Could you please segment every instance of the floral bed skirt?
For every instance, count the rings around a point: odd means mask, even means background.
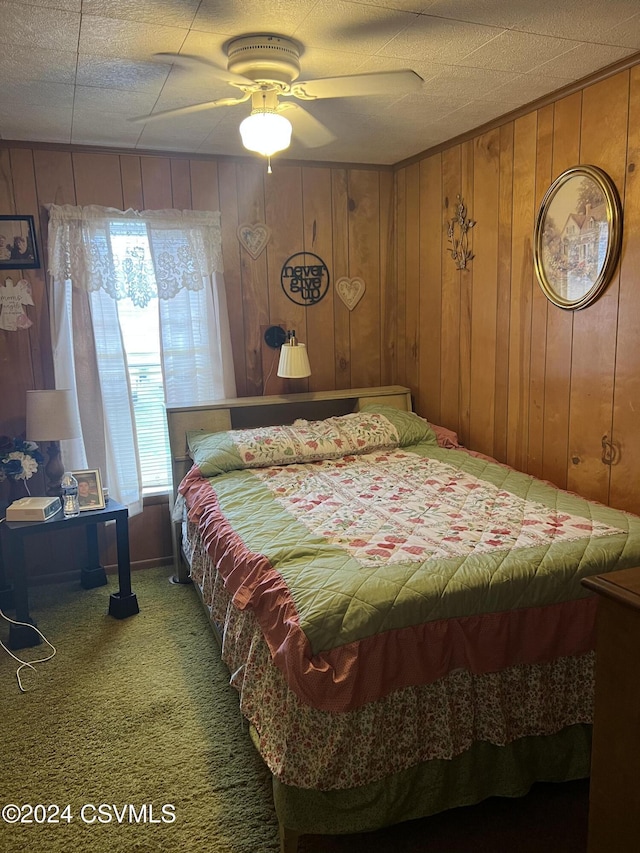
[[[191,566],[191,575],[214,622],[222,634],[222,656],[231,674],[231,683],[239,693],[241,713],[252,723],[258,735],[261,755],[278,782],[304,789],[329,790],[356,788],[433,759],[451,759],[467,751],[475,742],[503,746],[525,737],[552,735],[574,725],[592,722],[594,653],[556,659],[550,663],[512,666],[500,672],[476,675],[459,668],[434,683],[405,688],[355,710],[337,713],[309,708],[288,688],[284,677],[271,661],[269,650],[251,610],[237,610],[201,543],[195,525],[183,523],[183,548]]]

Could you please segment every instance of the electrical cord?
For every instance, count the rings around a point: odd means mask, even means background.
[[[0,645],[8,655],[20,664],[16,672],[16,676],[19,688],[22,693],[27,692],[23,686],[20,675],[21,670],[26,667],[35,671],[35,664],[47,662],[53,658],[56,653],[56,649],[53,645],[42,633],[37,627],[31,624],[14,620],[9,617],[0,609],[0,617],[6,620],[7,622],[17,626],[24,626],[29,628],[36,632],[41,638],[53,651],[48,656],[30,661],[25,661],[21,659],[16,655],[0,640]]]
[[[279,361],[279,351],[275,351],[273,359],[267,377],[263,385],[263,394],[266,396],[268,383],[270,379],[277,361]]]

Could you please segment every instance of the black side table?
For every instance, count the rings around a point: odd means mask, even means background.
[[[13,596],[16,622],[28,623],[24,625],[10,625],[9,645],[13,650],[36,645],[42,642],[39,634],[31,627],[37,625],[29,616],[28,588],[24,554],[24,540],[31,535],[44,532],[49,533],[75,527],[85,527],[90,565],[81,571],[81,583],[84,588],[92,588],[107,584],[106,571],[100,566],[96,524],[114,520],[116,525],[119,591],[110,595],[108,613],[115,618],[122,619],[138,613],[139,609],[136,595],[131,590],[128,514],[127,508],[111,499],[104,509],[87,510],[72,518],[64,518],[62,512],[45,521],[3,521],[5,535],[7,560],[13,571]]]

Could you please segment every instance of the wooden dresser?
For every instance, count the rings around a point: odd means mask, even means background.
[[[640,567],[583,579],[582,584],[599,595],[597,622],[595,703],[591,770],[588,853],[637,853],[640,849]]]

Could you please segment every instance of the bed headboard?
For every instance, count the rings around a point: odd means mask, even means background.
[[[317,420],[356,412],[367,403],[377,402],[407,411],[412,411],[411,393],[409,388],[394,385],[388,386],[313,392],[274,396],[242,397],[193,406],[167,407],[166,411],[172,463],[173,488],[172,497],[176,494],[177,487],[191,466],[186,439],[187,432],[200,430],[210,432],[292,423],[297,419]],[[174,557],[179,580],[186,580],[180,559],[179,534],[174,525]]]

